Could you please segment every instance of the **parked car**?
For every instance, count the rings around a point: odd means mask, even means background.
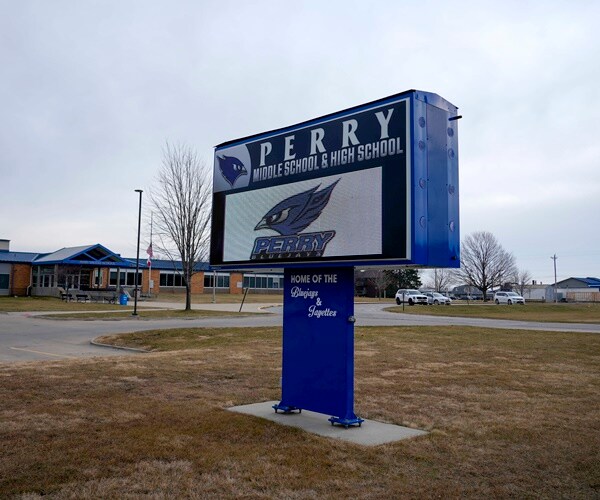
[[[417,304],[427,305],[427,296],[421,293],[415,289],[399,289],[396,293],[395,298],[397,305],[401,304],[405,302],[412,306],[412,305]]]
[[[427,296],[427,301],[429,305],[437,305],[441,304],[446,305],[451,305],[452,301],[451,299],[437,292],[428,292],[424,294]]]
[[[495,293],[494,300],[495,304],[506,304],[510,305],[514,304],[518,304],[525,305],[525,299],[521,296],[514,292],[506,292],[500,291]]]

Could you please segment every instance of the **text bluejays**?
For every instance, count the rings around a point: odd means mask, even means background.
[[[350,146],[358,146],[360,142],[356,134],[358,130],[358,121],[354,119],[342,121],[342,143],[341,148],[346,148]],[[325,130],[321,128],[310,129],[310,156],[326,152],[323,142],[325,135]],[[386,111],[381,111],[374,113],[380,125],[380,140],[389,138],[389,134],[388,129],[390,120],[393,114],[394,108],[390,108]],[[294,146],[295,133],[284,138],[284,161],[295,159]],[[266,157],[272,152],[272,143],[267,141],[260,144],[260,161],[259,166],[265,166],[266,162]]]

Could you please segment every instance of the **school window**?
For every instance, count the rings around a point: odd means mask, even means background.
[[[127,278],[126,279],[126,285],[129,286],[134,286],[136,285],[135,280],[135,271],[127,271],[126,274]],[[142,272],[139,273],[138,282],[138,286],[141,286],[142,282]]]
[[[245,275],[243,279],[243,287],[253,289],[278,289],[283,288],[283,277],[276,276],[262,275],[256,275]]]
[[[39,266],[38,269],[39,274],[38,275],[37,286],[42,287],[49,288],[54,287],[54,281],[55,275],[54,277],[55,271],[54,266]]]
[[[115,268],[110,270],[109,277],[109,286],[116,287],[117,285],[117,277],[118,275],[119,285],[122,286],[135,286],[135,270],[131,270],[121,269],[119,273]],[[139,271],[138,286],[141,286],[142,282],[142,271]]]
[[[230,288],[230,278],[229,274],[217,273],[216,278],[216,288]],[[204,288],[213,288],[214,284],[214,273],[205,273],[204,278]]]
[[[159,283],[161,287],[185,287],[185,280],[183,276],[179,273],[172,271],[161,271],[160,274]]]

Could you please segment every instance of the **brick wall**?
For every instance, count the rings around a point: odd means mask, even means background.
[[[230,287],[229,292],[232,294],[243,294],[243,273],[238,273],[232,272],[230,275]]]
[[[204,272],[198,272],[193,275],[191,281],[191,293],[196,294],[204,293]],[[151,274],[154,281],[154,287],[151,294],[155,295],[161,293],[160,280],[160,270],[152,269]],[[174,294],[185,294],[185,287],[164,287],[162,290],[163,293]],[[148,293],[149,288],[148,275],[149,270],[143,270],[142,285],[142,293]]]
[[[155,269],[150,270],[152,271],[147,270],[143,270],[142,277],[143,280],[142,285],[142,293],[151,293],[154,295],[160,293],[160,271]],[[150,278],[153,282],[153,287],[150,291],[149,284],[150,286],[149,279],[149,271],[150,273]]]
[[[192,276],[191,283],[191,292],[194,294],[199,294],[204,292],[204,272],[198,272]]]
[[[31,283],[31,264],[13,264],[12,268],[11,277],[11,289],[10,291],[11,295],[25,296],[29,287]]]

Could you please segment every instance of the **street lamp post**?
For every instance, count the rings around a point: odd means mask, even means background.
[[[134,299],[134,310],[132,314],[133,316],[137,316],[138,287],[139,285],[139,263],[140,241],[141,219],[142,197],[143,190],[139,189],[136,189],[135,192],[139,193],[139,201],[138,220],[137,243],[136,266],[135,284]]]

